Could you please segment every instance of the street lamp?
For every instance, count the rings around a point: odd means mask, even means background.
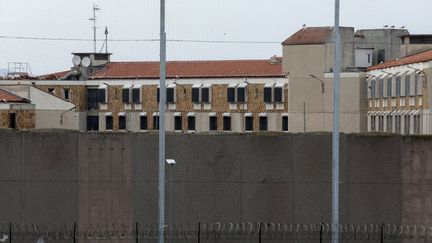
[[[169,219],[170,239],[170,243],[172,242],[172,241],[173,233],[172,235],[173,229],[172,207],[173,205],[172,201],[173,195],[173,171],[172,169],[176,163],[177,162],[173,159],[166,159],[166,163],[168,164],[171,169],[170,170],[170,187],[169,206],[170,206],[169,213]]]
[[[321,93],[324,93],[325,90],[324,81],[321,79],[312,74],[309,75],[309,76],[321,82],[321,86],[322,90],[321,88]]]

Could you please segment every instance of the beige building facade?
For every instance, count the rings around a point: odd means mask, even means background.
[[[369,68],[367,73],[368,77],[367,81],[368,89],[368,131],[375,132],[396,133],[405,135],[418,134],[432,134],[432,129],[431,110],[430,105],[432,101],[430,96],[432,89],[428,79],[432,74],[432,50],[427,51],[405,57],[380,64]]]
[[[166,130],[170,132],[247,132],[288,131],[288,77],[282,73],[281,59],[277,57],[265,60],[204,61],[190,62],[168,62],[166,118]],[[5,80],[1,82],[10,86],[18,82],[29,85],[33,88],[51,94],[57,98],[71,103],[73,107],[62,107],[61,117],[62,125],[58,122],[59,113],[52,119],[44,115],[45,121],[38,122],[51,127],[61,125],[77,130],[105,131],[142,132],[158,131],[159,125],[159,83],[158,62],[127,62],[117,63],[107,62],[105,67],[91,74],[82,81],[81,77],[65,73],[51,80]],[[70,79],[61,80],[65,77],[74,77]],[[83,69],[76,66],[75,70]]]
[[[289,74],[289,82],[288,107],[290,131],[295,132],[309,132],[332,131],[333,121],[333,80],[334,44],[333,27],[304,27],[283,42],[283,71]],[[360,30],[355,31],[350,27],[341,27],[341,63],[340,110],[341,114],[340,119],[341,124],[340,131],[346,133],[367,132],[367,91],[365,69],[383,59],[400,55],[401,34],[408,34],[407,30],[394,29]],[[388,43],[383,43],[381,36],[385,36]]]

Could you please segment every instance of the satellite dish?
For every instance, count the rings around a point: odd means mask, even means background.
[[[72,63],[76,66],[78,66],[81,62],[81,58],[79,56],[75,55],[74,55],[72,59]]]
[[[89,57],[85,57],[81,60],[83,61],[81,62],[84,67],[89,67],[89,66],[91,63],[91,61]]]

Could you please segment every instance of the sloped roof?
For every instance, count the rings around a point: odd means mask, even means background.
[[[38,76],[37,79],[42,80],[55,80],[60,79],[70,72],[69,70],[67,71],[63,71],[49,74],[45,75]]]
[[[417,63],[422,62],[431,61],[432,59],[432,50],[428,50],[423,52],[403,57],[399,59],[390,60],[383,63],[372,66],[367,69],[367,71],[368,71],[387,68],[405,65]]]
[[[281,45],[296,45],[317,44],[323,44],[327,42],[331,37],[333,29],[333,27],[304,27],[295,33],[287,39],[281,43],[283,44]]]
[[[167,78],[211,78],[234,77],[283,77],[285,76],[282,71],[282,64],[279,62],[272,62],[268,59],[264,60],[232,60],[210,61],[175,61],[167,62]],[[88,77],[90,79],[135,79],[139,78],[154,79],[159,79],[159,61],[152,62],[111,62],[107,64],[105,68],[95,72]]]
[[[0,103],[30,103],[30,101],[14,94],[3,89],[0,89]]]

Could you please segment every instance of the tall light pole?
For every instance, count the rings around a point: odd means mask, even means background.
[[[170,209],[169,207],[169,236],[170,234],[169,240],[170,238],[169,242],[172,243],[173,233],[173,171],[174,173],[173,168],[176,163],[177,162],[173,159],[167,159],[166,161],[170,168],[170,180],[169,205]]]
[[[341,43],[339,30],[340,0],[335,0],[335,15],[334,36],[335,40],[334,57],[334,97],[333,104],[334,108],[333,119],[332,151],[332,243],[339,243],[339,232],[338,234],[339,227],[339,130],[340,88],[340,65],[341,61],[340,50],[340,43]]]
[[[161,0],[160,3],[160,87],[159,116],[159,226],[159,243],[164,243],[165,211],[165,116],[166,94],[166,85],[165,87],[166,79],[166,43],[165,20],[165,0]]]

